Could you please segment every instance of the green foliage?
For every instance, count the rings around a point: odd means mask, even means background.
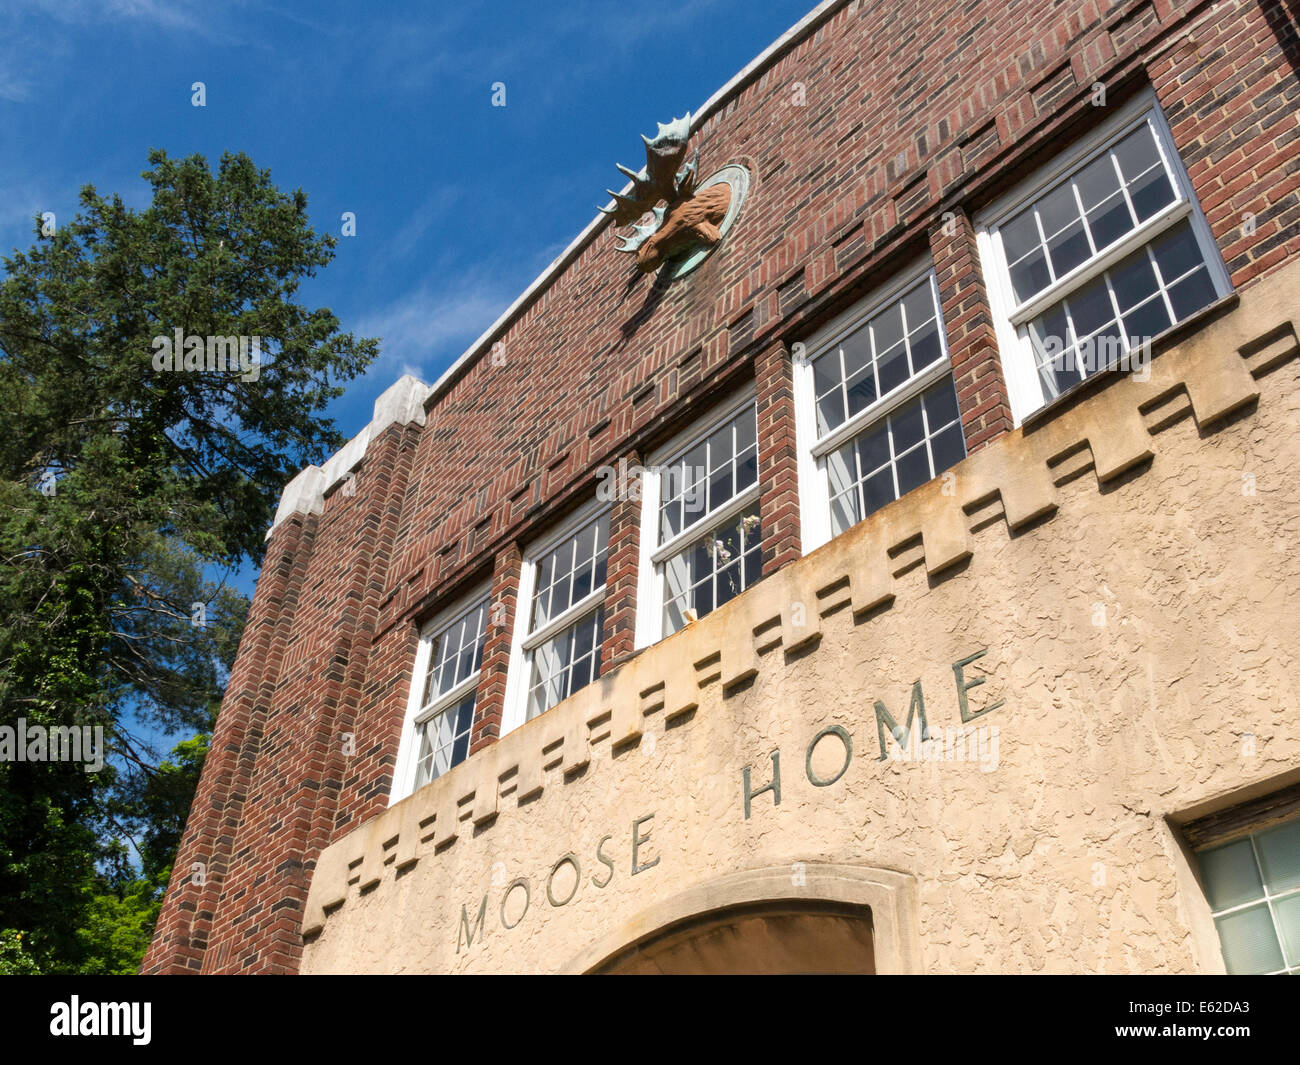
[[[84,911],[81,924],[76,933],[82,949],[78,972],[87,975],[131,975],[137,972],[150,940],[161,905],[161,885],[142,877],[117,887],[100,883],[83,886]]]
[[[27,951],[23,939],[23,933],[13,929],[0,930],[0,976],[15,975],[40,975],[41,969]]]
[[[297,299],[300,283],[332,260],[335,238],[312,231],[302,190],[284,194],[244,155],[226,154],[214,172],[200,155],[177,160],[154,150],[145,173],[153,201],[138,212],[87,185],[76,219],[5,260],[0,289],[0,573],[0,725],[103,726],[112,764],[99,774],[67,762],[0,762],[0,971],[33,965],[43,971],[130,972],[144,949],[206,749],[206,743],[247,615],[248,603],[221,576],[235,565],[260,563],[273,504],[284,481],[343,442],[321,409],[377,355],[377,342],[343,333],[330,310],[305,308]],[[238,369],[182,372],[154,369],[155,338],[179,331],[188,336],[261,336],[263,363],[254,381]],[[163,762],[142,736],[153,732],[192,734]]]

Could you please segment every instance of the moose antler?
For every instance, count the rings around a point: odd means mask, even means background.
[[[714,246],[721,238],[721,228],[731,202],[731,186],[724,181],[697,190],[698,149],[690,162],[684,165],[692,118],[689,114],[666,125],[660,122],[655,139],[643,138],[648,163],[638,174],[619,164],[618,169],[633,181],[630,196],[607,190],[615,203],[600,210],[611,217],[616,228],[634,223],[631,235],[614,234],[621,242],[616,251],[635,254],[638,269],[647,274],[655,271],[670,257],[696,245]],[[642,225],[639,220],[649,213],[652,218]]]
[[[611,215],[616,226],[623,226],[637,221],[663,200],[672,201],[691,194],[696,176],[696,160],[683,167],[690,131],[691,117],[689,112],[683,117],[666,124],[658,123],[658,134],[652,140],[643,136],[647,163],[638,173],[617,163],[618,169],[633,181],[631,195],[627,196],[607,190],[615,206],[600,208],[601,212]]]

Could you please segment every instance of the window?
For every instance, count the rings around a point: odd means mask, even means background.
[[[479,674],[482,662],[488,606],[487,589],[481,589],[467,608],[462,605],[436,618],[424,631],[417,657],[415,676],[394,784],[394,802],[429,782],[467,758],[473,723]]]
[[[1142,369],[1135,355],[1161,333],[1230,291],[1226,270],[1190,188],[1161,113],[1148,93],[1051,167],[979,218],[979,239],[1016,423],[1092,374],[1109,367]]]
[[[1198,855],[1202,881],[1219,936],[1227,971],[1234,974],[1300,974],[1300,819],[1295,819],[1202,851]]]
[[[519,599],[527,608],[520,610],[516,625],[516,654],[511,669],[513,687],[507,696],[505,731],[534,718],[600,676],[609,526],[608,510],[597,514],[585,509],[577,519],[525,557]]]
[[[804,554],[965,458],[966,451],[934,273],[928,266],[912,270],[836,322],[806,346],[805,356],[795,360],[795,371]]]
[[[675,632],[734,598],[761,576],[761,541],[756,410],[752,393],[748,391],[742,404],[732,404],[692,430],[688,439],[679,438],[659,453],[662,458],[649,464],[642,485],[642,601],[638,613],[637,646],[643,646]]]

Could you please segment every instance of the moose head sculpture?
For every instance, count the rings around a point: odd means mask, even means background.
[[[615,205],[599,209],[612,217],[615,226],[633,225],[632,235],[622,236],[618,251],[635,254],[636,266],[644,273],[652,273],[676,254],[694,246],[714,246],[722,238],[719,228],[731,204],[732,188],[725,180],[698,189],[698,151],[686,164],[691,117],[689,113],[667,124],[658,124],[658,134],[652,139],[642,136],[646,153],[646,164],[638,173],[617,163],[618,169],[633,181],[630,196],[607,190]],[[652,221],[639,222],[649,214]]]

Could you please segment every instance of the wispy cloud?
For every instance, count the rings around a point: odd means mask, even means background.
[[[208,24],[199,14],[211,14],[213,5],[191,0],[32,0],[27,7],[30,12],[37,12],[66,25],[89,25],[122,20],[130,20],[163,29],[203,32]]]
[[[358,335],[381,337],[381,355],[366,376],[384,388],[399,374],[410,373],[430,383],[505,310],[523,288],[514,280],[504,280],[483,270],[472,270],[448,284],[446,271],[424,277],[417,287],[361,319],[353,329]]]
[[[122,27],[141,34],[183,35],[231,45],[239,43],[239,37],[223,24],[221,6],[196,0],[29,0],[28,4],[0,7],[0,99],[13,103],[30,103],[52,77],[57,76],[79,37],[104,32],[111,27]]]

